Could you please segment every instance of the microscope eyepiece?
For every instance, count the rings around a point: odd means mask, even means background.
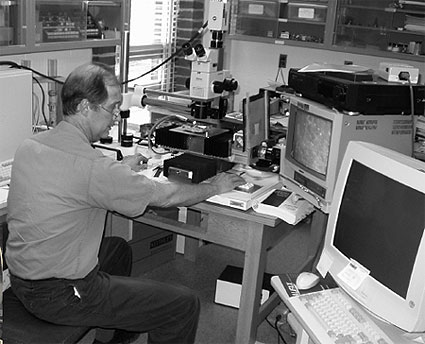
[[[182,47],[183,51],[186,56],[190,56],[193,52],[193,49],[190,43],[187,42],[182,45]]]
[[[198,57],[202,57],[206,55],[206,52],[202,44],[197,44],[194,48],[195,52]]]

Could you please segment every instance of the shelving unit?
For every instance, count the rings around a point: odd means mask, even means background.
[[[422,6],[416,1],[387,1],[377,0],[373,1],[357,0],[345,0],[338,2],[337,14],[339,14],[336,24],[333,45],[338,46],[360,48],[364,48],[401,54],[407,54],[419,56],[425,53],[423,48],[425,37],[425,1]]]
[[[237,8],[238,13],[232,33],[249,36],[257,36],[269,38],[275,38],[277,34],[278,0],[258,0],[254,1],[248,0],[240,0],[235,2],[235,9]]]
[[[257,0],[233,0],[231,24],[229,39],[259,41],[274,44],[282,44],[339,51],[417,61],[424,61],[425,51],[425,1],[390,0]],[[276,9],[275,13],[269,9]]]
[[[25,5],[24,0],[14,0],[10,1],[0,1],[0,43],[1,51],[3,51],[4,47],[15,45],[24,45],[26,41],[26,16]]]
[[[118,47],[121,43],[121,33],[129,27],[129,0],[13,0],[11,1],[0,1],[0,55],[24,54],[28,53],[89,48]]]
[[[318,43],[322,44],[324,41],[324,37],[328,7],[327,1],[313,2],[295,2],[287,0],[281,0],[279,4],[280,8],[278,30],[278,38],[288,40],[297,41]]]

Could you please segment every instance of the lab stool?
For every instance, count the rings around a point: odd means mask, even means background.
[[[3,294],[3,319],[2,338],[4,344],[87,344],[93,343],[96,333],[94,328],[83,326],[82,327],[58,325],[41,320],[37,318],[28,312],[9,287]]]

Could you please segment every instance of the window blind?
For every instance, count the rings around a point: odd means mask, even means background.
[[[176,48],[176,26],[178,6],[178,0],[131,0],[130,29],[129,75],[127,79],[132,80],[148,72],[153,68],[157,66],[174,52]],[[170,91],[172,87],[173,75],[174,74],[173,61],[171,60],[163,66],[141,78],[133,81],[129,82],[128,86],[140,85],[164,91]]]

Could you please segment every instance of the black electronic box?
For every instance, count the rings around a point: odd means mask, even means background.
[[[289,72],[288,85],[298,93],[305,97],[346,113],[356,113],[366,115],[375,115],[412,114],[411,108],[414,107],[413,113],[421,116],[424,112],[425,85],[413,85],[398,83],[387,82],[378,78],[365,78],[361,74],[357,79],[355,73],[342,77],[341,73],[333,74],[330,72],[301,72],[297,69],[292,68]]]
[[[164,174],[167,178],[192,183],[199,183],[221,172],[228,170],[233,167],[233,163],[225,160],[188,153],[184,153],[172,158],[164,160]]]

